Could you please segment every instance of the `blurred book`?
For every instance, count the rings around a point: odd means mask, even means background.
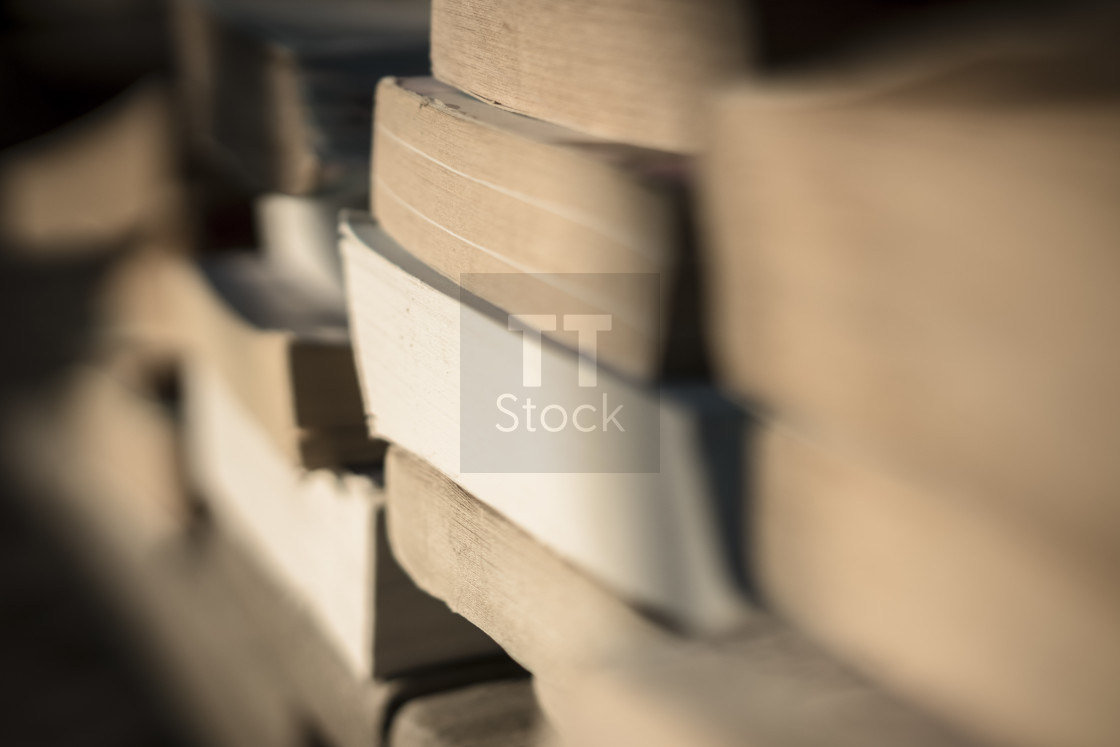
[[[367,438],[342,301],[297,280],[255,254],[244,252],[200,261],[182,268],[177,289],[183,322],[189,330],[194,355],[216,368],[290,463],[310,468],[376,462],[381,448]]]
[[[277,570],[276,562],[224,515],[197,511],[199,482],[177,465],[182,431],[172,409],[110,366],[99,364],[75,369],[52,389],[4,411],[0,456],[9,473],[27,481],[30,512],[68,543],[94,592],[110,603],[117,633],[144,665],[144,672],[173,704],[192,743],[236,747],[249,744],[305,745],[309,740],[353,747],[379,743],[397,709],[414,697],[519,675],[520,670],[501,656],[474,657],[437,666],[405,667],[409,654],[433,663],[423,648],[402,646],[399,636],[389,651],[393,676],[379,679],[358,676],[325,620],[323,599],[308,594]],[[398,634],[429,632],[432,652],[449,643],[438,636],[449,629],[425,626],[425,610],[409,603],[397,570],[396,582],[380,586],[382,603],[401,604]],[[291,501],[288,517],[308,518],[308,532],[288,554],[306,550],[333,511],[328,503],[299,502],[298,492],[281,486],[276,495],[259,491],[259,500]],[[338,550],[307,554],[304,561],[317,564],[303,576],[323,571],[335,583],[355,580],[345,570],[359,567],[360,558],[346,558],[356,545],[332,536]],[[411,593],[450,618],[445,606],[412,587]],[[373,527],[350,521],[345,517],[351,537]],[[380,558],[376,567],[380,579],[395,574]],[[321,491],[305,488],[303,498],[328,498]],[[360,496],[349,495],[354,510]]]
[[[716,117],[719,156],[710,163],[712,333],[722,378],[729,386],[839,441],[899,463],[920,476],[1005,501],[1105,548],[1115,544],[1120,484],[1120,400],[1112,383],[1120,376],[1120,353],[1108,342],[1120,305],[1114,288],[1120,275],[1120,258],[1111,248],[1120,223],[1111,205],[1118,192],[1116,123],[1120,90],[1114,41],[1120,25],[1112,12],[1082,18],[1070,11],[1041,26],[980,28],[872,54],[863,62],[739,88],[722,99]]]
[[[427,17],[424,3],[384,2],[278,3],[179,1],[175,7],[175,25],[183,101],[194,143],[250,190],[302,195],[362,185],[368,175],[372,84],[389,71],[427,71]],[[383,11],[388,14],[389,27],[381,27]]]
[[[289,464],[218,374],[201,362],[186,373],[186,437],[192,474],[221,522],[251,550],[320,625],[359,678],[385,679],[432,667],[495,654],[498,647],[472,625],[452,614],[443,603],[420,591],[398,567],[387,546],[380,472],[375,468],[346,470],[304,469]]]
[[[59,258],[146,246],[179,244],[185,230],[185,191],[178,177],[178,150],[172,106],[166,84],[155,78],[137,83],[93,111],[39,137],[32,138],[0,154],[0,240],[7,251],[38,258]]]
[[[1119,729],[1109,704],[1120,683],[1120,593],[1111,562],[1086,547],[1072,547],[1049,526],[1038,526],[1006,504],[979,501],[973,494],[924,484],[873,461],[864,460],[786,428],[775,428],[758,437],[754,456],[752,566],[760,588],[776,609],[863,673],[984,742],[1054,747],[1064,744],[1109,745]]]
[[[1088,4],[1052,5],[1046,13],[1006,14],[879,38],[793,70],[741,82],[716,100],[704,196],[713,241],[707,271],[713,359],[722,384],[774,420],[775,432],[760,439],[747,566],[775,607],[855,666],[987,741],[1037,746],[1115,743],[1120,724],[1106,704],[1120,682],[1116,566],[1120,436],[1120,356],[1110,340],[1119,311],[1120,255],[1116,254],[1120,96],[1116,49],[1120,19],[1112,6]]]
[[[339,215],[343,209],[361,206],[367,199],[367,190],[359,190],[331,192],[317,195],[291,195],[272,193],[261,195],[254,200],[255,225],[262,251],[268,262],[290,276],[300,278],[301,282],[328,294],[339,296],[345,291],[337,239]]]
[[[682,3],[675,0],[618,0],[553,3],[542,0],[434,0],[432,11],[432,73],[438,79],[499,107],[618,141],[676,152],[697,152],[704,140],[704,94],[743,68],[748,58],[746,6],[732,0],[700,0]]]
[[[494,653],[496,648],[483,634],[416,589],[396,567],[385,546],[378,469],[385,445],[368,437],[340,298],[293,278],[261,256],[246,254],[216,258],[182,270],[183,320],[194,329],[186,364],[185,394],[190,467],[217,516],[252,548],[323,626],[358,676],[383,678],[422,668]]]
[[[478,684],[450,691],[417,698],[404,705],[394,720],[386,741],[386,747],[546,747],[556,743],[547,741],[549,737],[537,705],[531,682],[526,680]]]
[[[0,246],[14,278],[33,273],[49,286],[52,274],[59,286],[65,276],[87,275],[82,291],[90,296],[81,302],[76,298],[57,308],[47,305],[41,310],[44,322],[65,316],[65,310],[80,302],[86,304],[84,316],[69,322],[84,348],[83,356],[111,353],[129,357],[137,371],[165,365],[177,354],[181,343],[166,283],[166,271],[194,249],[197,234],[190,221],[190,191],[182,172],[182,151],[167,83],[156,76],[137,82],[91,112],[0,153]],[[29,343],[44,351],[57,341],[41,335]]]

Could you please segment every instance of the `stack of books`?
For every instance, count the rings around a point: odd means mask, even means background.
[[[142,84],[96,115],[80,137],[58,132],[62,177],[36,142],[0,161],[0,239],[40,255],[92,245],[132,259],[108,275],[100,311],[117,355],[70,378],[50,402],[28,403],[0,455],[32,468],[107,551],[91,553],[121,588],[213,743],[495,747],[973,746],[1110,747],[1120,742],[1120,592],[1114,546],[1120,476],[1120,358],[1108,332],[1119,314],[1116,198],[1120,183],[1119,14],[1106,4],[915,3],[694,0],[329,0],[179,0],[173,5],[181,118],[162,87]],[[241,231],[201,215],[222,199],[240,211]],[[117,170],[118,196],[74,176]]]
[[[368,433],[351,343],[337,244],[338,210],[367,195],[373,86],[390,67],[426,67],[426,6],[337,5],[338,17],[317,18],[310,8],[293,7],[294,16],[241,3],[184,3],[178,18],[195,145],[231,180],[240,180],[252,197],[258,246],[210,253],[178,268],[172,283],[175,308],[185,340],[180,370],[186,471],[214,523],[260,567],[345,668],[349,682],[334,685],[370,703],[361,719],[342,704],[329,705],[329,695],[303,683],[294,708],[312,714],[331,743],[368,743],[390,728],[390,717],[408,697],[521,672],[486,634],[420,589],[401,569],[388,548],[383,467],[386,444]],[[524,713],[522,730],[533,724],[532,712],[518,705],[515,716]],[[298,684],[302,678],[294,661],[287,674]],[[483,687],[480,703],[494,700]]]
[[[191,740],[219,745],[416,743],[417,739],[491,739],[513,744],[537,739],[539,717],[526,675],[484,632],[417,587],[389,550],[383,466],[386,445],[368,434],[348,328],[337,239],[338,210],[367,200],[373,89],[384,71],[426,71],[428,7],[421,3],[337,3],[326,12],[296,5],[198,1],[178,4],[173,29],[180,43],[178,99],[159,80],[143,81],[80,120],[4,153],[0,166],[0,238],[18,262],[81,272],[80,294],[50,312],[85,316],[74,361],[1,419],[4,464],[30,481],[29,494],[53,498],[38,509],[75,544],[130,626],[125,632],[183,711]],[[256,225],[232,231],[206,212],[231,196]]]
[[[10,262],[66,272],[85,266],[92,282],[87,287],[91,313],[80,322],[117,352],[143,353],[148,360],[168,357],[174,345],[175,329],[157,286],[164,269],[191,250],[187,194],[180,176],[178,149],[172,128],[173,104],[166,81],[152,75],[136,82],[95,109],[49,133],[33,138],[5,151],[0,158],[0,244]]]
[[[743,557],[760,530],[749,493],[773,426],[724,397],[710,381],[709,349],[739,344],[724,336],[706,344],[706,246],[694,220],[696,154],[704,150],[705,104],[748,57],[737,6],[717,2],[536,5],[442,1],[433,5],[433,77],[382,79],[374,107],[371,215],[348,210],[340,227],[350,325],[370,434],[389,442],[385,474],[390,544],[405,570],[424,588],[480,627],[531,673],[543,713],[563,744],[731,745],[754,739],[796,744],[966,744],[955,728],[907,707],[834,661],[803,634],[757,606]],[[808,702],[831,704],[807,714]],[[667,64],[664,50],[683,50]]]
[[[987,742],[1039,746],[1116,744],[1120,722],[1108,704],[1120,685],[1120,593],[1115,556],[1120,437],[1119,356],[1108,331],[1119,317],[1116,197],[1120,84],[1113,74],[1120,17],[1109,7],[1088,3],[948,19],[935,29],[898,29],[797,67],[775,70],[722,92],[713,108],[713,139],[705,160],[704,196],[712,239],[707,273],[716,368],[725,387],[767,412],[773,424],[754,444],[753,536],[744,559],[759,587],[780,612],[869,676]]]

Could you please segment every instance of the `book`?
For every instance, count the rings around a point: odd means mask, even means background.
[[[143,244],[114,255],[100,268],[101,272],[92,302],[91,327],[90,332],[94,345],[131,360],[130,364],[138,375],[152,377],[159,370],[170,376],[188,348],[188,337],[179,317],[176,299],[177,279],[188,261],[191,238],[182,234],[176,243],[169,230],[166,242],[152,245]]]
[[[387,679],[432,667],[499,653],[495,644],[473,626],[452,613],[443,604],[417,589],[388,551],[380,474],[368,471],[307,470],[289,463],[213,365],[200,361],[187,367],[185,386],[186,440],[192,476],[221,523],[245,545],[321,626],[358,678]]]
[[[735,631],[717,639],[697,640],[647,618],[598,581],[563,559],[530,534],[420,458],[394,445],[386,457],[386,479],[390,541],[399,561],[416,582],[482,628],[531,673],[543,713],[564,744],[729,747],[756,740],[766,743],[816,745],[964,745],[972,743],[944,725],[902,704],[845,669],[791,627],[753,608]]]
[[[137,82],[94,110],[52,131],[24,141],[0,154],[0,239],[7,251],[44,260],[119,252],[132,248],[175,245],[184,231],[185,213],[183,188],[177,177],[177,147],[173,136],[171,104],[166,86],[155,78]]]
[[[7,446],[2,452],[6,471],[14,482],[32,490],[31,494],[79,496],[94,495],[90,502],[109,518],[105,528],[111,536],[144,553],[155,552],[180,538],[192,521],[192,508],[188,489],[184,482],[177,435],[172,426],[170,415],[154,395],[152,379],[134,376],[121,358],[103,354],[69,367],[51,386],[23,397],[6,421]],[[81,524],[51,516],[58,525],[80,535]],[[64,463],[57,456],[66,455]]]
[[[341,262],[338,251],[337,230],[339,213],[342,209],[360,207],[367,201],[366,190],[353,191],[339,191],[316,195],[289,195],[281,193],[269,193],[257,197],[254,202],[255,226],[264,260],[292,277],[298,277],[302,282],[330,295],[341,296],[343,289]]]
[[[527,747],[546,744],[541,733],[544,727],[530,680],[523,679],[509,681],[478,684],[414,699],[405,704],[396,715],[386,742],[387,747]]]
[[[342,300],[296,279],[250,252],[203,260],[182,269],[175,284],[179,315],[188,331],[189,355],[212,362],[289,462],[309,468],[377,462],[382,448],[368,438]]]
[[[540,0],[434,0],[432,7],[432,73],[436,78],[494,105],[617,141],[677,152],[697,152],[704,141],[704,93],[745,68],[748,57],[748,40],[743,6],[726,0],[706,0],[684,3],[667,0],[611,0],[607,3],[583,1],[558,5]]]
[[[195,333],[184,360],[189,465],[213,512],[309,610],[358,677],[388,678],[424,668],[495,653],[490,640],[417,589],[399,570],[383,543],[384,517],[377,470],[385,445],[368,437],[339,294],[292,275],[282,265],[249,253],[216,257],[179,270],[184,319]]]
[[[675,376],[693,375],[703,367],[698,340],[681,331],[699,329],[696,311],[688,304],[694,249],[688,218],[689,161],[680,156],[620,144],[498,109],[430,78],[385,78],[378,84],[374,126],[373,211],[384,230],[419,259],[458,283],[461,274],[520,273],[536,281],[513,289],[492,285],[476,290],[498,306],[515,306],[525,298],[505,298],[503,290],[524,296],[556,298],[554,305],[583,307],[583,313],[610,313],[622,341],[601,352],[601,360],[638,379],[653,380],[669,368]],[[623,274],[657,276],[658,284],[618,282]]]
[[[750,564],[761,593],[778,612],[873,680],[987,743],[1048,747],[1115,744],[1120,727],[1111,704],[1120,682],[1120,590],[1115,582],[1115,555],[1070,543],[1005,503],[975,501],[975,495],[920,483],[884,464],[829,447],[789,428],[769,428],[754,441]]]
[[[705,194],[712,243],[707,272],[712,353],[721,381],[744,399],[840,449],[860,452],[924,482],[1006,505],[1072,539],[1108,551],[1115,543],[1120,491],[1120,400],[1112,383],[1120,373],[1120,356],[1111,341],[1112,321],[1120,316],[1120,260],[1113,248],[1120,225],[1111,204],[1117,192],[1119,83],[1103,70],[1114,69],[1117,16],[1111,9],[1091,5],[1052,10],[1040,20],[980,25],[864,49],[834,64],[739,85],[716,103]]]
[[[231,2],[208,4],[195,0],[181,0],[174,6],[176,47],[188,128],[200,152],[251,191],[307,195],[359,186],[368,174],[371,84],[389,71],[425,73],[428,69],[426,5],[413,2],[331,3],[329,8],[314,10],[296,3],[271,4]]]
[[[217,745],[329,743],[349,747],[379,743],[398,708],[415,697],[518,675],[519,669],[501,655],[414,671],[382,681],[358,677],[307,605],[231,527],[188,508],[188,486],[174,462],[179,433],[173,412],[114,371],[94,361],[58,378],[53,388],[23,398],[4,420],[5,437],[0,455],[9,475],[27,485],[25,509],[62,541],[87,573],[88,591],[110,607],[114,628],[183,718],[183,732],[193,740]]]
[[[742,593],[735,577],[725,528],[737,525],[720,513],[739,505],[735,448],[748,426],[740,412],[704,389],[666,394],[628,382],[607,370],[590,371],[589,359],[552,343],[539,345],[539,381],[523,386],[523,335],[507,326],[509,312],[490,306],[408,254],[362,213],[344,213],[341,245],[347,280],[349,310],[364,403],[372,434],[414,451],[559,554],[593,574],[630,601],[686,627],[707,632],[726,630],[742,618]],[[581,377],[593,374],[597,384],[588,388]],[[533,410],[543,405],[539,422]]]

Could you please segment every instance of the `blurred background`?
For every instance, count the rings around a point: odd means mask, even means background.
[[[218,743],[170,676],[150,627],[212,626],[228,650],[250,633],[235,615],[195,610],[202,622],[183,622],[175,613],[155,624],[135,587],[144,583],[121,569],[136,560],[109,559],[81,507],[59,507],[59,494],[93,505],[121,484],[166,526],[205,526],[206,518],[180,479],[181,450],[172,431],[180,421],[174,362],[178,349],[170,302],[159,277],[164,262],[205,253],[258,246],[254,201],[264,193],[326,194],[343,205],[365,204],[374,83],[385,71],[426,72],[428,7],[423,3],[192,2],[153,0],[4,1],[0,6],[0,392],[5,457],[0,476],[0,743],[11,745],[197,745]],[[142,399],[139,437],[128,424],[130,399],[110,396],[93,415],[73,396],[75,372],[102,365],[123,373],[127,395]],[[232,684],[232,707],[250,722],[239,689],[271,689],[275,671],[253,673],[255,685]],[[301,76],[294,99],[277,103],[275,89],[295,80],[296,55],[313,73]],[[308,123],[277,121],[298,109],[313,111],[313,133],[301,131]],[[219,670],[203,675],[220,698],[227,676]],[[299,728],[309,746],[321,738],[311,725]],[[251,727],[235,742],[264,744]],[[144,533],[131,525],[108,532]],[[261,669],[260,655],[243,669]]]
[[[0,492],[4,582],[0,593],[2,738],[8,744],[96,745],[191,744],[158,679],[135,649],[117,610],[88,571],[87,563],[38,511],[46,499],[5,461]],[[152,2],[47,3],[5,2],[0,10],[0,109],[0,128],[6,184],[21,148],[39,148],[55,161],[53,180],[63,183],[69,179],[65,145],[44,142],[73,130],[82,137],[99,110],[145,79],[169,81],[173,64],[167,6]],[[97,296],[110,269],[106,256],[126,241],[126,226],[111,226],[108,234],[98,225],[55,239],[48,237],[50,257],[44,262],[37,241],[9,219],[12,209],[9,185],[5,197],[0,303],[3,307],[3,363],[0,367],[0,398],[7,422],[16,403],[47,390],[63,371],[88,356]],[[75,179],[86,179],[77,196],[103,173],[85,174],[92,167],[74,163]]]
[[[1104,713],[1120,682],[1116,541],[1120,479],[1120,349],[1116,345],[1120,280],[1120,26],[1112,3],[972,0],[650,0],[607,0],[546,8],[609,24],[612,8],[645,15],[700,8],[726,33],[673,46],[635,44],[637,65],[678,53],[682,70],[701,48],[723,47],[693,75],[642,95],[687,111],[690,137],[680,149],[689,268],[689,296],[701,311],[679,323],[702,328],[704,366],[681,366],[775,433],[795,432],[837,461],[792,458],[761,436],[736,468],[747,485],[721,536],[744,603],[775,617],[888,693],[986,745],[1102,745],[1120,732],[1115,713]],[[358,686],[304,613],[315,602],[291,602],[238,540],[228,542],[184,446],[183,364],[195,333],[183,321],[183,268],[246,253],[298,281],[298,294],[277,280],[260,315],[309,309],[345,328],[344,284],[336,239],[340,211],[370,209],[375,86],[385,76],[429,76],[433,22],[470,2],[403,0],[0,0],[0,745],[76,746],[375,743],[405,701],[470,682],[522,683],[528,675],[481,632],[446,671],[429,662],[391,678],[391,696],[370,695],[380,676],[363,671]],[[371,447],[360,410],[345,427],[361,430],[360,458],[298,454],[300,468],[353,472],[380,491],[383,443]],[[543,743],[532,696],[502,694],[503,711],[470,706],[513,737],[472,746]],[[1056,708],[1037,742],[1016,741],[1033,728],[1026,706],[1071,681],[1093,693],[1082,711]],[[953,683],[978,673],[977,691],[1010,693],[991,700],[953,697]],[[514,1],[481,3],[474,17],[517,16]],[[256,299],[215,286],[257,314]],[[283,634],[264,631],[294,608]],[[603,80],[631,82],[604,62]],[[486,54],[462,55],[471,65],[491,65]],[[635,138],[634,148],[679,149]],[[952,610],[927,627],[929,609]],[[225,346],[236,369],[242,349]]]

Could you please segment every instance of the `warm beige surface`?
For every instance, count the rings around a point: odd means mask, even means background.
[[[107,501],[103,511],[114,518],[111,531],[145,551],[161,546],[179,535],[191,519],[189,492],[183,482],[178,439],[171,427],[169,412],[142,388],[150,383],[117,368],[121,360],[106,360],[102,366],[84,365],[67,375],[60,385],[49,390],[50,398],[23,401],[6,413],[0,441],[3,457],[19,467],[12,472],[52,491],[66,491],[80,496],[86,484],[97,500]]]
[[[368,184],[360,188],[347,191],[335,191],[317,195],[291,195],[270,192],[254,199],[254,222],[262,255],[271,263],[314,287],[338,294],[343,282],[337,243],[337,228],[339,212],[344,208],[362,206],[367,202]]]
[[[388,747],[532,747],[543,744],[538,732],[543,725],[531,683],[528,679],[481,684],[444,693],[418,698],[406,704],[396,716],[387,741]]]
[[[1114,705],[1120,683],[1120,590],[1113,563],[1100,561],[1086,548],[1068,548],[1006,508],[972,500],[969,496],[920,488],[868,464],[829,451],[788,431],[774,430],[764,434],[753,457],[756,479],[751,525],[755,530],[753,562],[764,590],[782,612],[862,671],[993,743],[1028,747],[1105,746],[1120,742],[1120,721]]]
[[[483,99],[518,112],[625,142],[681,152],[694,152],[703,142],[704,96],[711,87],[746,65],[745,32],[741,6],[728,0],[579,0],[559,4],[542,0],[434,0],[432,20],[432,55],[434,76]]]
[[[149,244],[164,242],[181,230],[182,193],[175,183],[176,162],[169,97],[166,88],[154,80],[137,84],[94,111],[51,132],[12,148],[0,156],[0,237],[12,248],[39,256],[54,256],[78,251],[116,248],[134,240],[146,240]]]
[[[657,626],[411,454],[393,447],[386,458],[390,537],[395,554],[416,582],[481,627],[536,676],[546,714],[565,743],[587,745],[632,744],[710,746],[751,745],[964,745],[935,725],[851,676],[787,627],[759,613],[720,641],[688,640]]]
[[[288,462],[217,371],[203,364],[190,367],[185,376],[186,443],[191,474],[221,522],[249,548],[292,596],[301,602],[357,677],[383,679],[430,667],[498,653],[498,647],[474,627],[448,611],[445,605],[417,589],[401,571],[386,547],[382,492],[376,474],[325,469],[305,470]]]
[[[885,81],[878,73],[895,62],[889,55],[839,79],[805,77],[735,90],[721,99],[715,120],[716,148],[707,165],[706,198],[713,238],[708,274],[716,357],[725,383],[833,445],[891,465],[910,476],[964,495],[987,496],[1111,557],[1120,525],[1120,414],[1120,349],[1114,340],[1120,314],[1120,210],[1120,84],[1110,71],[1116,68],[1115,17],[1091,26],[1005,42],[998,34],[955,57],[934,49],[923,68],[909,51],[910,72]]]
[[[182,353],[187,343],[186,337],[177,317],[174,293],[177,274],[188,260],[183,252],[167,251],[161,247],[137,247],[116,255],[98,292],[96,301],[100,324],[99,334],[112,346],[137,353],[152,359],[167,361]]]
[[[669,301],[674,273],[686,247],[681,220],[686,162],[678,157],[624,146],[497,109],[428,78],[386,79],[378,85],[374,142],[373,208],[385,230],[417,257],[457,283],[461,273],[581,274],[564,278],[542,277],[531,295],[555,298],[555,308],[584,307],[584,313],[611,313],[615,324],[628,330],[624,345],[611,350],[611,363],[636,376],[650,379],[658,366],[661,315],[672,313]],[[619,287],[617,279],[597,277],[605,273],[650,273],[660,275],[661,299],[640,285]],[[526,303],[522,296],[508,298],[485,286],[470,289],[500,307],[517,309]]]
[[[170,414],[102,370],[81,370],[68,375],[57,387],[6,412],[0,427],[0,455],[12,473],[27,481],[36,500],[26,508],[68,544],[120,617],[119,633],[174,700],[172,706],[183,708],[194,739],[223,747],[269,746],[304,747],[311,741],[343,747],[368,747],[376,743],[394,706],[412,697],[509,674],[511,666],[491,660],[423,672],[382,683],[357,678],[302,604],[269,574],[258,558],[219,523],[164,519],[184,507],[174,497],[183,489],[182,476],[167,464],[177,438]]]
[[[376,459],[377,447],[365,437],[364,419],[354,364],[338,300],[318,298],[253,256],[247,255],[215,259],[206,264],[181,266],[174,281],[179,317],[187,331],[191,354],[214,364],[291,463],[311,467]]]

